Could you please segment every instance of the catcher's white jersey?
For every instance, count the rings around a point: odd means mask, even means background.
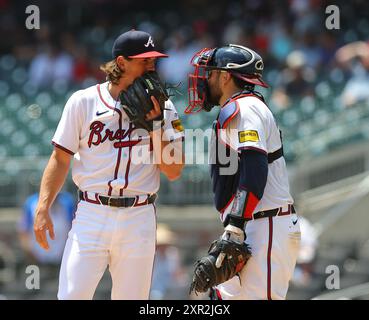
[[[291,209],[293,201],[289,191],[289,185],[286,164],[281,152],[282,143],[279,129],[271,112],[263,101],[253,95],[246,95],[240,97],[223,107],[220,113],[218,121],[218,128],[223,128],[218,135],[221,141],[237,152],[244,149],[257,150],[268,155],[268,174],[263,196],[256,207],[253,213],[275,209],[280,209],[277,216],[271,216],[248,221],[245,228],[246,242],[251,247],[252,255],[240,274],[221,284],[216,287],[216,293],[219,299],[286,299],[289,281],[292,277],[299,249],[301,235],[298,217]],[[232,207],[233,199],[221,215],[223,222]]]
[[[282,145],[279,129],[272,113],[263,101],[252,95],[248,95],[238,99],[234,102],[224,106],[230,110],[222,110],[221,114],[223,119],[219,119],[223,124],[224,130],[220,130],[219,138],[234,150],[239,151],[245,149],[257,150],[266,154],[270,154],[280,149]],[[289,191],[289,187],[288,176],[284,157],[280,157],[268,165],[268,173],[267,182],[264,190],[264,194],[254,211],[255,212],[273,209],[294,203]],[[231,202],[227,209],[232,207]],[[225,216],[229,210],[225,210]]]
[[[148,132],[133,128],[126,113],[120,107],[120,103],[112,98],[108,90],[108,81],[74,93],[67,102],[60,121],[52,141],[54,145],[74,155],[72,174],[73,180],[80,190],[114,196],[127,196],[156,193],[159,188],[160,180],[160,171],[157,165],[151,160],[152,154],[152,146]],[[170,141],[184,138],[184,133],[177,112],[172,102],[168,100],[165,106],[164,117],[165,121],[164,128],[164,139]]]

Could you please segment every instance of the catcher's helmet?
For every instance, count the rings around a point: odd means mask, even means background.
[[[215,49],[210,59],[206,69],[216,69],[225,70],[231,73],[235,76],[251,84],[258,85],[265,87],[269,87],[262,79],[262,75],[264,67],[263,61],[260,55],[247,47],[231,44],[229,45]]]
[[[189,105],[184,112],[189,113],[203,109],[207,111],[211,110],[212,106],[207,102],[208,89],[207,84],[207,71],[216,69],[228,71],[234,76],[252,85],[259,85],[265,87],[269,86],[262,80],[262,74],[264,67],[263,61],[260,55],[254,51],[246,47],[233,44],[229,44],[229,45],[213,49],[205,48],[196,53],[192,59],[191,62],[195,68],[194,73],[189,75]]]

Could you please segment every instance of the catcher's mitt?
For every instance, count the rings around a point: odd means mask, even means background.
[[[150,132],[153,130],[153,121],[162,121],[163,126],[163,121],[165,102],[169,97],[165,86],[160,79],[157,73],[153,71],[150,71],[138,78],[129,86],[127,90],[120,93],[119,97],[122,107],[136,128],[142,128]],[[146,115],[155,108],[150,96],[154,96],[159,103],[161,111],[161,115],[154,119],[150,120],[145,119]]]
[[[210,288],[222,283],[230,279],[240,272],[251,256],[251,252],[248,246],[244,243],[240,244],[233,241],[222,239],[213,241],[208,251],[209,255],[204,257],[196,262],[192,283],[190,289],[190,294],[193,290],[196,294],[199,292],[205,292]],[[215,264],[218,256],[222,252],[226,254],[226,255],[221,265],[218,269]]]

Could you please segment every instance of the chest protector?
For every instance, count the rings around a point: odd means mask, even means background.
[[[219,136],[219,129],[226,129],[231,120],[238,114],[240,110],[236,100],[246,96],[254,96],[266,103],[263,97],[259,92],[246,90],[232,96],[225,104],[222,108],[216,120],[213,125],[213,142],[210,150],[212,159],[211,164],[211,170],[212,188],[214,195],[214,201],[216,209],[220,212],[223,212],[231,202],[239,186],[240,173],[239,169],[235,174],[220,174],[220,168],[226,168],[231,164],[226,162],[218,155],[226,155],[227,160],[236,157],[238,160],[238,169],[240,164],[240,158],[237,151],[220,141]],[[283,156],[283,147],[274,152],[268,154],[268,162],[269,164]]]

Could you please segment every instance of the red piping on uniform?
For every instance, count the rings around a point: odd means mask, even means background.
[[[281,207],[278,214],[276,215],[281,216],[282,216],[291,214],[292,208],[291,204],[288,204],[288,207],[286,212],[283,212],[283,207]]]
[[[118,151],[118,153],[116,165],[114,173],[114,178],[108,182],[109,189],[108,194],[110,197],[112,194],[112,188],[111,183],[112,181],[117,179],[118,171],[120,164],[122,149],[123,148],[119,148]],[[100,98],[103,103],[110,109],[117,111],[117,112],[119,116],[119,126],[120,132],[122,129],[122,114],[120,110],[116,108],[109,105],[103,98],[101,93],[100,84],[97,85],[97,90]]]
[[[130,148],[134,146],[135,145],[136,145],[142,141],[142,140],[141,136],[138,140],[133,140],[125,141],[115,142],[114,145],[115,148],[121,148],[130,147]],[[142,143],[141,145],[143,145]]]
[[[126,170],[125,177],[125,184],[123,188],[121,190],[121,195],[123,195],[123,189],[126,189],[128,185],[129,175],[131,160],[131,156],[132,146],[130,146],[129,149],[129,156]]]
[[[101,93],[100,84],[98,84],[97,87],[98,93],[101,100],[108,108],[118,112],[119,115],[121,115],[121,111],[118,109],[109,105],[103,98]]]
[[[118,176],[118,172],[120,164],[121,158],[122,148],[119,148],[118,151],[117,161],[114,174],[114,181],[115,179],[116,180]],[[111,183],[113,180],[110,180],[109,183],[110,188],[109,191],[109,195],[111,195],[112,191]],[[119,118],[119,127],[121,130],[121,115]]]
[[[247,192],[247,195],[246,202],[243,214],[243,217],[247,219],[251,220],[253,216],[253,213],[256,207],[260,200],[251,192]]]
[[[153,273],[154,265],[156,257],[157,241],[157,220],[156,207],[154,203],[152,203],[154,211],[155,223],[155,243],[154,254],[154,258],[152,263],[151,276],[150,285],[150,289],[151,289],[153,277]]]
[[[236,111],[228,118],[227,119],[223,124],[222,129],[225,129],[228,125],[231,120],[237,115],[240,109],[240,107],[237,101],[235,101],[236,105]]]
[[[88,198],[88,194],[86,190],[84,193],[84,195],[85,201],[90,203],[97,204],[101,204],[101,203],[98,197],[98,194],[95,193],[95,200],[91,199]]]
[[[53,145],[58,148],[64,151],[73,156],[74,154],[73,152],[66,148],[58,144],[53,141],[52,140],[52,145]]]
[[[237,96],[233,99],[231,99],[230,102],[229,100],[227,104],[228,104],[241,98],[243,98],[249,96],[255,97],[257,98],[264,103],[265,103],[261,98],[254,94],[243,94],[238,96]]]
[[[243,147],[237,149],[239,150],[236,150],[229,145],[228,145],[226,141],[224,141],[221,139],[219,131],[220,127],[219,121],[217,121],[218,136],[218,140],[224,145],[235,151],[238,151],[242,149],[253,149],[264,153],[267,154],[264,150],[252,147]],[[229,101],[223,106],[221,107],[223,108],[229,104],[233,102],[235,102],[237,107],[237,111],[239,111],[240,107],[240,106],[237,100],[244,97],[251,96],[256,98],[263,102],[265,105],[265,103],[261,98],[254,94],[244,94],[234,98]],[[231,120],[238,114],[238,112],[234,112],[230,118],[229,117],[223,125],[223,128],[227,128],[226,127]]]
[[[126,168],[125,177],[125,183],[124,187],[120,189],[120,196],[123,196],[123,189],[127,188],[128,184],[129,175],[128,177],[128,175],[130,170],[131,158],[131,154],[132,146],[130,146],[129,149],[129,155],[127,164]],[[129,127],[129,133],[128,140],[130,140],[131,136],[132,129],[132,125],[130,122]]]
[[[267,262],[267,298],[268,300],[272,300],[271,293],[271,280],[272,282],[271,275],[271,254],[272,250],[273,230],[273,217],[268,217],[269,221],[269,241],[268,245]]]
[[[223,300],[220,292],[216,287],[215,289],[217,297],[219,300]]]

